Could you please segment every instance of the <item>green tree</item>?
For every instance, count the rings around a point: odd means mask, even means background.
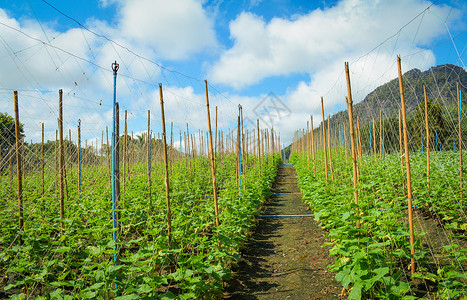
[[[444,147],[450,145],[449,134],[447,127],[447,123],[443,115],[442,109],[440,104],[428,101],[428,119],[429,125],[430,139],[437,134],[439,143]],[[412,147],[415,149],[421,149],[421,143],[425,144],[426,140],[425,123],[425,105],[423,100],[416,108],[412,118],[410,119],[408,124],[412,142]],[[422,131],[423,133],[423,141],[421,141],[421,127],[423,123]]]
[[[5,153],[15,144],[15,123],[14,118],[6,113],[0,113],[0,158],[3,158]],[[23,124],[20,123],[20,133],[21,137],[24,137],[23,130]]]

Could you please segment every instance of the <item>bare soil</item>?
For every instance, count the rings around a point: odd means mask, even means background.
[[[261,217],[257,226],[241,255],[241,260],[234,269],[232,279],[227,283],[224,295],[226,299],[338,299],[342,288],[334,278],[335,274],[328,270],[327,265],[332,264],[334,260],[329,254],[329,247],[322,247],[326,241],[325,233],[319,226],[313,217]],[[313,214],[301,200],[301,195],[288,194],[290,195],[273,195],[268,203],[262,210],[262,215],[308,215]],[[277,178],[272,188],[272,193],[300,193],[296,178]],[[278,170],[277,177],[293,177],[297,176],[294,168],[289,165],[281,165]]]

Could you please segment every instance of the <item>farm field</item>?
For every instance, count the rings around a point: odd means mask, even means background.
[[[329,253],[335,257],[335,262],[330,269],[337,272],[336,278],[349,292],[349,299],[358,299],[362,298],[407,299],[423,298],[430,299],[464,299],[467,295],[467,278],[465,272],[467,265],[467,247],[465,201],[461,196],[465,189],[459,189],[458,153],[451,151],[432,153],[430,176],[430,188],[427,187],[426,170],[426,153],[418,151],[410,153],[412,178],[415,232],[414,256],[410,254],[409,229],[407,218],[407,203],[405,171],[402,167],[399,153],[387,154],[383,160],[366,154],[359,163],[358,204],[353,203],[354,191],[352,184],[352,167],[351,160],[343,150],[331,150],[333,170],[326,180],[323,160],[314,161],[309,156],[295,153],[290,160],[296,167],[299,178],[299,184],[305,202],[309,204],[321,226],[327,230],[332,248]],[[416,263],[416,272],[411,276],[410,269],[410,260],[413,256]]]
[[[31,300],[117,299],[288,300],[353,300],[380,299],[467,300],[467,174],[466,170],[467,112],[467,2],[460,0],[384,0],[280,1],[120,0],[67,1],[51,0],[0,0],[0,299]]]
[[[264,202],[274,176],[279,157],[264,156],[261,177],[252,157],[249,162],[247,175],[242,178],[242,190],[238,189],[235,167],[236,161],[234,154],[225,154],[218,160],[219,216],[220,226],[216,227],[210,175],[209,161],[207,156],[173,161],[170,174],[172,222],[171,248],[167,231],[164,181],[161,162],[153,164],[153,175],[151,185],[151,199],[148,198],[148,184],[147,169],[144,164],[131,164],[124,191],[121,196],[119,212],[120,229],[117,235],[117,243],[113,240],[110,174],[106,165],[90,165],[83,168],[81,198],[78,193],[76,171],[68,179],[68,192],[64,234],[60,234],[58,195],[54,174],[46,174],[45,183],[47,189],[43,196],[41,190],[41,176],[36,172],[27,172],[24,177],[23,203],[24,207],[24,231],[20,233],[18,226],[17,208],[15,193],[10,189],[9,176],[1,176],[1,210],[0,271],[2,296],[14,299],[74,299],[112,298],[121,299],[154,298],[167,299],[175,297],[182,299],[205,297],[210,298],[222,293],[222,283],[230,278],[230,265],[237,260],[240,247],[245,243],[250,227],[254,225],[256,209]],[[118,264],[114,260],[115,248],[118,254]]]

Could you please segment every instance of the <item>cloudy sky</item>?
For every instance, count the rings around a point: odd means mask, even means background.
[[[151,130],[156,134],[161,131],[158,83],[163,84],[167,124],[173,123],[175,136],[189,124],[192,132],[207,128],[204,85],[204,79],[208,80],[211,108],[218,107],[219,127],[226,131],[235,126],[238,103],[242,105],[246,126],[259,120],[264,127],[272,126],[280,132],[283,143],[290,143],[294,130],[304,127],[312,114],[316,127],[321,121],[320,95],[324,97],[326,115],[345,109],[346,90],[343,62],[350,62],[354,102],[359,102],[376,87],[397,76],[396,55],[402,55],[403,70],[418,68],[423,71],[435,65],[450,63],[465,67],[467,37],[465,19],[467,5],[464,1],[444,0],[434,3],[423,0],[345,0],[339,1],[239,0],[235,1],[159,0],[90,0],[82,1],[0,0],[0,111],[13,114],[13,90],[19,90],[20,117],[25,126],[27,140],[40,141],[41,122],[45,123],[46,139],[54,139],[57,125],[58,89],[64,90],[64,119],[67,132],[71,130],[75,141],[77,122],[81,119],[84,139],[96,141],[111,123],[112,81],[111,63],[116,60],[120,65],[117,81],[117,92],[121,110],[127,110],[129,131],[138,133],[147,129],[147,110],[151,111]]]

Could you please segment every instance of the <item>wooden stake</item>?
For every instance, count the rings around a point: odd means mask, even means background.
[[[240,148],[240,116],[237,117],[237,122],[236,147],[236,181],[238,184],[239,180],[239,175],[241,171],[239,165],[240,163],[239,158],[240,152],[239,146]]]
[[[44,179],[45,169],[44,148],[44,123],[42,123],[42,131],[41,150],[41,180],[42,192],[42,196],[44,196],[45,192],[45,183]]]
[[[383,152],[382,151],[382,145],[383,135],[382,118],[382,110],[380,110],[380,149],[379,147],[380,151],[380,159],[382,159]]]
[[[400,152],[401,170],[404,171],[403,156],[403,141],[402,126],[402,122],[401,111],[399,108],[399,138]],[[376,152],[375,155],[376,157]]]
[[[332,161],[331,150],[331,139],[330,122],[330,116],[328,116],[328,145],[329,159],[330,165],[331,179],[334,180],[334,173]]]
[[[57,174],[59,173],[58,160],[58,130],[56,130],[55,141],[54,145],[55,155],[54,159],[55,165],[55,169],[54,184],[54,188],[57,188],[58,186],[58,178]]]
[[[127,136],[128,136],[127,127],[127,110],[125,110],[124,119],[124,134],[123,153],[123,194],[125,194],[126,177],[128,176],[127,173],[128,173],[127,169],[129,169],[128,158],[128,148],[127,150],[128,145],[128,141]]]
[[[169,162],[171,163],[173,159],[173,148],[174,150],[173,145],[173,122],[171,122],[171,133],[170,146],[168,154]]]
[[[462,114],[461,109],[460,96],[459,83],[456,84],[457,88],[457,93],[458,113],[458,123],[459,131],[458,135],[459,143],[459,155],[460,175],[460,197],[462,200],[463,178],[463,167],[462,146],[462,133],[461,124]]]
[[[311,153],[310,136],[309,123],[307,120],[307,128],[306,133],[307,131],[306,138],[307,136],[306,140],[307,148],[306,146],[307,156],[307,160],[309,164],[310,155]]]
[[[20,145],[20,127],[19,118],[18,99],[18,95],[17,91],[14,91],[14,101],[15,123],[16,150],[17,174],[17,189],[18,207],[19,225],[19,229],[21,233],[23,230],[23,208],[22,185],[22,161]],[[20,234],[19,238],[20,240],[20,244],[22,244],[22,238]]]
[[[109,139],[108,130],[108,126],[106,126],[106,142],[107,140],[106,146],[107,144],[106,151],[107,161],[109,177],[111,179],[112,174],[111,173],[111,163],[112,159],[110,153],[111,155],[111,147],[109,145]]]
[[[310,125],[311,141],[311,151],[313,160],[315,160],[315,156],[314,141],[314,137],[313,122],[313,118],[311,114],[310,116]],[[314,162],[313,162],[314,164],[316,163]]]
[[[78,168],[78,192],[80,200],[81,202],[81,180],[82,176],[81,161],[81,148],[80,150],[81,144],[81,122],[79,119],[78,128]]]
[[[358,183],[357,173],[356,150],[354,129],[353,116],[353,104],[351,90],[351,86],[350,79],[348,62],[346,62],[345,65],[346,80],[347,82],[348,98],[346,98],[347,105],[348,107],[349,123],[351,143],[351,151],[353,167],[353,180],[354,196],[355,204],[358,204],[358,200],[357,181]]]
[[[321,97],[321,101],[322,119],[322,131],[323,143],[324,155],[325,173],[326,179],[328,179],[328,166],[327,162],[326,143],[326,138],[325,123],[324,110],[323,101],[323,97]]]
[[[374,116],[372,120],[373,134],[373,148],[374,152],[375,162],[376,164],[377,158],[376,141],[376,132],[375,121]]]
[[[148,110],[147,115],[148,120],[147,121],[147,144],[147,166],[148,184],[148,188],[149,194],[148,192],[149,202],[151,206],[152,204],[151,185],[151,141],[150,122],[150,110]]]
[[[345,151],[346,163],[347,161],[348,155],[347,151],[348,153],[348,144],[346,131],[345,124],[344,122],[344,127],[343,131],[344,135],[344,143]]]
[[[73,181],[73,168],[72,170],[73,165],[73,161],[71,151],[72,140],[71,129],[69,129],[69,142],[67,148],[66,146],[67,151],[65,152],[68,158],[69,157],[70,157],[69,162],[69,167],[71,182]],[[68,186],[66,186],[67,192],[67,201],[68,199]]]
[[[357,124],[358,136],[358,140],[359,148],[358,146],[359,152],[359,161],[362,162],[362,144],[360,128],[359,116],[357,116]]]
[[[214,156],[217,157],[218,147],[218,134],[217,130],[218,116],[218,108],[216,105],[215,110],[215,133],[214,152]]]
[[[259,123],[259,119],[257,119],[257,143],[258,155],[259,173],[260,178],[261,176],[261,155],[260,138],[260,132]]]
[[[169,170],[167,152],[166,134],[165,123],[165,119],[163,99],[162,84],[159,84],[160,101],[161,107],[162,128],[163,148],[164,154],[165,176],[166,195],[167,217],[167,228],[169,240],[169,249],[173,248],[172,247],[171,224],[171,208],[170,204],[169,183]]]
[[[428,111],[427,96],[426,88],[427,87],[423,86],[424,93],[425,113],[425,117],[426,137],[426,141],[427,161],[427,187],[429,190],[430,186],[430,152],[429,141],[430,137],[429,132]]]
[[[218,206],[217,191],[216,172],[215,153],[214,155],[213,144],[211,126],[210,112],[209,107],[209,103],[208,90],[207,81],[205,80],[206,101],[207,113],[208,122],[209,140],[210,149],[211,165],[212,180],[213,188],[214,207],[215,209],[215,217],[216,227],[219,227],[219,221],[218,214],[219,216]]]
[[[401,66],[401,61],[400,56],[397,56],[398,69],[399,77],[399,83],[401,99],[402,115],[403,128],[404,140],[405,156],[407,176],[407,183],[408,203],[409,225],[410,235],[411,255],[415,256],[414,239],[413,213],[411,178],[409,154],[408,139],[405,101],[403,84]],[[413,256],[411,259],[411,274],[413,275],[415,271],[415,261]]]
[[[190,174],[193,174],[192,171],[191,157],[190,136],[189,131],[189,127],[188,123],[186,123],[187,133],[187,144],[186,146],[188,157],[187,157],[189,161],[190,170]]]
[[[60,219],[61,234],[64,235],[64,224],[63,220],[65,219],[64,204],[64,162],[65,164],[64,158],[63,135],[63,116],[62,93],[62,88],[59,91],[59,116],[58,120],[59,140],[59,155],[60,187]]]

